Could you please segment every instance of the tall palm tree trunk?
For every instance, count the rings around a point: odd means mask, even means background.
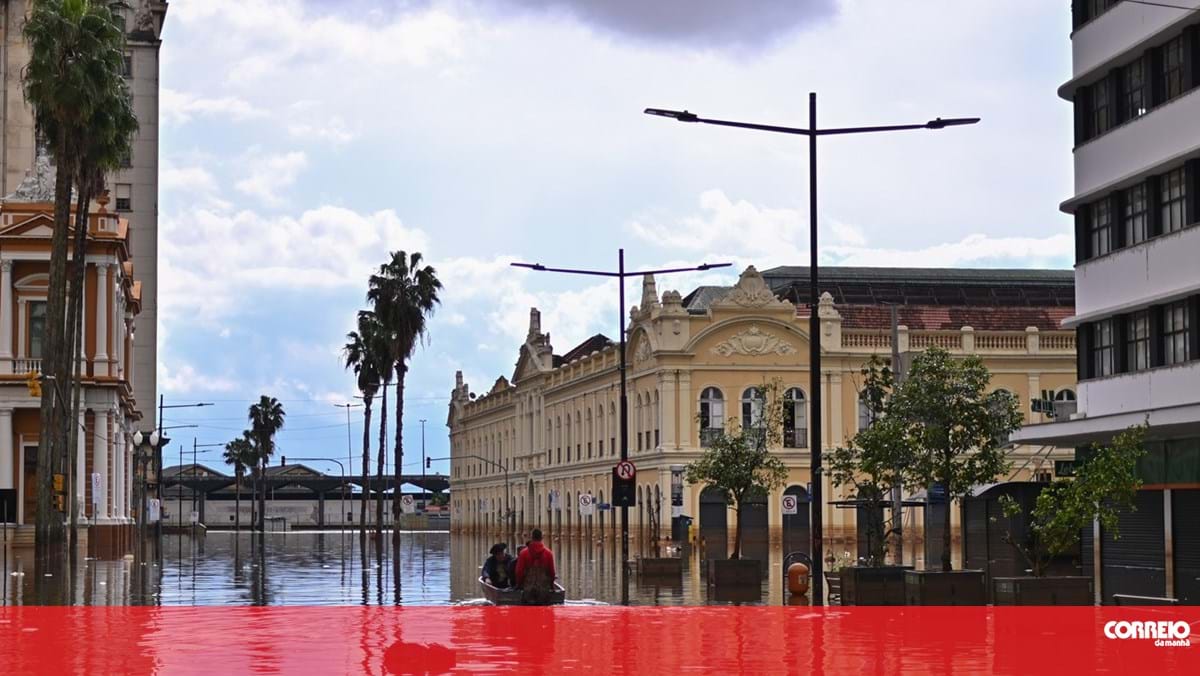
[[[370,432],[372,396],[364,396],[364,420],[362,466],[362,490],[360,494],[360,538],[366,538],[367,507],[369,495],[370,475],[369,465],[370,455]]]
[[[240,492],[243,475],[242,469],[238,468],[235,472],[235,541],[240,530]]]
[[[259,460],[260,470],[259,474],[261,487],[258,497],[258,503],[259,507],[258,514],[258,529],[260,533],[265,533],[265,501],[267,489],[266,475],[267,463],[265,455]]]
[[[393,524],[398,523],[400,519],[402,490],[401,486],[402,482],[401,478],[403,463],[402,429],[403,425],[403,403],[406,373],[407,369],[403,362],[399,362],[395,369],[397,380],[395,411],[394,477],[392,502]],[[394,541],[398,544],[398,540]]]
[[[375,528],[378,539],[382,537],[382,529],[384,514],[384,506],[383,487],[386,485],[384,481],[384,473],[386,453],[387,427],[387,386],[386,381],[383,388],[380,421],[379,445],[377,457],[377,481],[376,508],[376,521]]]
[[[37,466],[37,482],[35,543],[38,556],[43,558],[50,557],[53,547],[63,542],[63,524],[53,505],[53,476],[58,470],[65,440],[60,422],[66,412],[56,408],[56,393],[60,384],[66,380],[66,357],[63,345],[65,322],[66,262],[68,244],[72,174],[63,167],[56,174],[54,223],[48,287],[43,367],[55,379],[44,383],[40,405],[40,427]],[[65,127],[59,130],[56,142],[56,158],[69,157],[68,137]]]
[[[69,286],[70,294],[67,310],[67,328],[68,336],[65,342],[71,349],[67,357],[71,366],[73,388],[70,411],[66,423],[69,430],[67,442],[67,464],[66,471],[70,509],[69,541],[73,550],[77,540],[78,506],[75,502],[77,490],[75,486],[79,431],[78,424],[81,396],[82,365],[79,357],[82,341],[82,312],[83,292],[86,264],[86,243],[88,231],[88,208],[91,190],[81,182],[76,209],[75,237],[72,249],[72,279]]]

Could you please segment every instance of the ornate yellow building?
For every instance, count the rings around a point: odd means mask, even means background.
[[[776,451],[790,470],[787,488],[742,511],[741,519],[748,536],[784,535],[796,548],[808,550],[809,437],[807,268],[778,268],[762,274],[750,266],[733,287],[700,287],[685,297],[673,290],[658,295],[653,277],[644,279],[641,303],[630,310],[628,342],[629,457],[637,465],[638,507],[631,509],[631,528],[669,534],[672,514],[698,517],[701,533],[732,525],[736,514],[710,493],[684,484],[681,503],[672,508],[672,480],[679,484],[683,466],[699,457],[708,439],[731,416],[752,415],[751,387],[781,378],[789,399],[783,446]],[[615,512],[601,509],[582,517],[578,496],[587,494],[602,508],[611,498],[611,471],[618,458],[618,354],[614,341],[597,334],[561,356],[555,353],[535,308],[511,378],[500,377],[482,397],[471,391],[459,372],[450,405],[452,529],[501,533],[506,504],[512,504],[512,519],[520,531],[537,526],[557,534],[612,534]],[[827,268],[821,271],[822,380],[827,451],[845,443],[865,422],[859,402],[860,370],[872,353],[890,359],[892,348],[891,304],[897,304],[899,352],[905,354],[937,345],[960,355],[980,354],[993,374],[992,386],[1009,390],[1020,399],[1029,422],[1041,421],[1043,414],[1030,412],[1030,399],[1075,397],[1075,333],[1059,329],[1059,321],[1073,312],[1072,271]],[[1015,478],[1032,478],[1052,470],[1048,448],[1019,447],[1012,450]],[[854,510],[823,505],[826,536],[834,543],[854,536]],[[795,495],[799,504],[796,515],[783,515],[782,495]],[[824,494],[830,502],[843,496],[825,478]]]

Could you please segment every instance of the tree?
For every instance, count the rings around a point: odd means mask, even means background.
[[[973,486],[992,482],[1010,467],[1002,444],[1006,443],[1009,434],[1021,426],[1023,418],[1015,396],[1003,390],[988,391],[991,374],[977,355],[955,360],[944,348],[930,348],[915,358],[904,382],[896,388],[884,407],[883,416],[872,426],[882,426],[880,432],[904,447],[905,463],[902,471],[904,483],[931,488],[938,484],[944,491],[947,507],[944,518],[942,570],[951,571],[951,520],[949,504],[967,495]]]
[[[369,469],[371,417],[373,400],[380,388],[380,370],[388,368],[388,354],[382,331],[375,313],[368,311],[360,311],[357,318],[357,330],[349,332],[343,351],[345,367],[354,371],[358,388],[364,403],[364,417],[362,463],[362,492],[360,502],[360,537],[365,537],[366,529],[367,502],[369,493],[370,479]]]
[[[759,407],[753,414],[751,427],[743,428],[738,419],[729,420],[725,429],[713,435],[701,458],[686,466],[685,479],[692,484],[703,484],[720,492],[728,505],[732,501],[738,517],[735,532],[734,559],[740,558],[742,537],[740,515],[745,499],[761,492],[767,494],[782,487],[786,481],[788,471],[781,460],[769,451],[772,446],[780,446],[782,439],[783,401],[781,382],[775,381],[755,389]]]
[[[1042,577],[1054,559],[1070,552],[1080,543],[1081,530],[1092,527],[1093,520],[1098,520],[1106,533],[1119,538],[1118,519],[1120,511],[1134,509],[1135,496],[1142,484],[1137,472],[1138,461],[1144,454],[1145,424],[1129,428],[1116,436],[1109,445],[1093,445],[1086,457],[1078,459],[1075,478],[1060,478],[1044,487],[1036,499],[1030,518],[1028,539],[1018,540],[1012,533],[1012,519],[1020,514],[1021,506],[1007,494],[1000,498],[1003,513],[1010,523],[1003,537],[1025,560],[1034,576]]]
[[[395,401],[395,434],[394,457],[395,476],[392,499],[393,520],[398,520],[400,514],[401,482],[400,478],[403,456],[402,434],[403,430],[403,403],[407,364],[417,344],[427,335],[427,319],[439,302],[438,293],[442,286],[433,267],[422,264],[423,256],[418,252],[395,251],[390,261],[380,266],[379,272],[370,278],[367,299],[374,307],[388,337],[389,351],[397,385]]]
[[[248,418],[251,425],[250,432],[255,443],[260,479],[265,482],[267,464],[274,453],[275,447],[274,436],[284,427],[285,413],[282,404],[272,397],[263,394],[258,402],[250,407]],[[258,494],[258,531],[265,531],[265,483]]]
[[[35,537],[40,554],[48,554],[51,543],[62,542],[62,521],[52,510],[52,476],[60,471],[68,436],[68,416],[62,400],[62,384],[69,382],[72,355],[66,342],[66,271],[72,186],[83,141],[92,136],[95,110],[112,101],[113,86],[123,71],[123,29],[107,2],[88,0],[37,0],[22,30],[31,54],[23,76],[24,96],[33,109],[36,125],[58,167],[55,180],[54,219],[47,300],[44,369],[55,379],[42,391],[37,469],[38,482]]]
[[[243,431],[243,436],[227,443],[224,449],[223,456],[225,463],[233,466],[235,473],[235,531],[240,531],[240,492],[245,470],[249,467],[254,467],[257,463],[256,451],[252,442],[251,433]]]
[[[884,565],[887,539],[894,533],[901,514],[892,513],[889,520],[882,519],[883,510],[890,506],[889,494],[900,482],[900,468],[905,465],[907,447],[895,436],[893,426],[873,423],[884,416],[888,396],[894,386],[892,371],[877,357],[873,355],[861,372],[865,379],[862,394],[870,413],[871,425],[857,433],[845,447],[835,449],[828,457],[828,471],[835,486],[850,488],[849,498],[857,501],[866,511],[868,522],[860,525],[867,535],[868,555],[867,565],[875,566]]]

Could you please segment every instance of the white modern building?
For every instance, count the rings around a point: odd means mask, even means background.
[[[1078,330],[1078,397],[1076,410],[1062,410],[1057,422],[1027,427],[1015,437],[1021,442],[1081,448],[1109,440],[1116,432],[1147,421],[1150,426],[1150,443],[1140,469],[1145,485],[1138,497],[1136,511],[1122,516],[1116,541],[1095,527],[1089,541],[1099,600],[1111,604],[1113,593],[1178,598],[1182,603],[1200,604],[1200,405],[1200,113],[1200,0],[1147,4],[1125,0],[1074,0],[1073,74],[1059,92],[1075,109],[1074,194],[1061,205],[1076,221],[1076,314],[1063,323]]]

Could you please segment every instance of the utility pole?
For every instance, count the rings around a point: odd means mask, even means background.
[[[422,459],[421,463],[422,481],[422,499],[421,503],[423,513],[427,507],[426,498],[426,490],[425,486],[426,476],[425,461],[426,463],[425,434],[425,427],[426,419],[420,419],[421,431],[421,449]]]

